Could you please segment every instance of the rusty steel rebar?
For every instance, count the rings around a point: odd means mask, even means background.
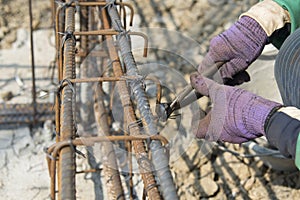
[[[15,126],[19,124],[30,124],[33,122],[34,118],[33,119],[34,113],[32,105],[33,104],[0,104],[0,127],[8,127],[12,125]],[[54,115],[53,106],[51,103],[38,103],[36,106],[37,111],[35,115],[38,120],[38,122],[45,122],[46,120],[53,119]]]
[[[66,148],[61,149],[59,159],[59,171],[58,175],[59,179],[59,191],[58,195],[59,199],[65,199],[76,200],[75,174],[76,168],[75,156],[75,152],[73,148],[69,147],[64,147]],[[75,78],[75,42],[72,35],[75,30],[75,8],[71,6],[67,6],[65,10],[65,40],[62,44],[63,48],[63,73],[62,75],[63,79],[70,79]],[[60,133],[60,141],[67,141],[75,137],[74,116],[74,112],[75,108],[74,104],[75,100],[75,86],[69,85],[62,88],[61,94],[61,98]],[[72,2],[72,0],[67,0],[66,3]]]
[[[30,0],[28,0],[29,12],[29,18],[30,24],[29,22],[30,36],[30,42],[31,60],[32,78],[32,98],[33,116],[33,124],[36,124],[37,120],[36,116],[37,112],[36,92],[35,74],[35,62],[34,51],[33,34],[33,30],[32,23],[33,19],[32,10],[32,1]]]
[[[102,1],[87,2],[83,2],[73,3],[70,5],[74,6],[78,5],[79,6],[106,6],[109,4],[104,0]],[[120,6],[125,10],[125,7],[128,7],[130,10],[130,20],[129,25],[132,26],[133,22],[134,13],[134,9],[132,5],[128,3],[123,2],[119,1],[121,2],[115,2],[115,5],[119,5]],[[124,25],[126,22],[126,16],[125,14],[123,17]],[[126,12],[124,13],[126,14]]]
[[[73,148],[76,146],[92,146],[100,142],[126,141],[139,141],[151,139],[152,140],[159,140],[165,145],[169,144],[168,143],[167,139],[160,135],[148,136],[138,135],[140,136],[101,136],[93,137],[79,138],[67,141],[64,141],[58,142],[54,144],[47,149],[47,157],[46,157],[48,165],[49,173],[51,180],[50,186],[51,190],[51,196],[50,194],[51,199],[55,200],[56,198],[56,176],[57,158],[60,151],[64,148],[68,147]]]
[[[63,67],[63,57],[61,49],[61,46],[62,34],[59,34],[65,31],[64,30],[65,22],[64,18],[65,12],[61,12],[64,11],[64,6],[60,5],[58,5],[56,9],[55,17],[56,21],[55,28],[55,32],[56,50],[56,54],[58,73],[58,80],[60,81],[62,80],[63,72],[62,73]]]
[[[80,115],[80,120],[84,131],[90,129],[90,124],[93,119],[93,117],[97,118],[96,111],[94,115],[90,113],[92,113],[92,108],[94,103],[91,99],[92,93],[92,86],[91,82],[86,84],[80,84],[79,86],[80,94],[79,92],[80,103],[80,107],[79,111]],[[92,48],[96,45],[89,41],[93,38],[89,35],[83,35],[79,37],[80,45],[76,56],[79,57],[78,61],[75,65],[80,66],[80,77],[85,78],[89,76],[90,69],[92,65],[90,62],[86,62],[85,60],[90,60],[87,56],[91,57],[90,52]],[[80,32],[84,32],[89,31],[90,28],[94,26],[94,19],[91,19],[95,16],[91,15],[94,9],[87,6],[80,6],[79,20],[80,22]],[[95,199],[103,199],[103,190],[101,174],[104,170],[104,174],[106,174],[108,170],[104,169],[108,167],[104,167],[100,170],[96,171],[93,171],[98,173],[91,173],[91,179],[93,183]],[[87,155],[87,161],[90,167],[95,168],[98,164],[95,159],[95,155],[93,154],[94,150],[90,147],[86,147]],[[103,146],[109,146],[109,144],[104,143]],[[99,55],[97,57],[93,57],[94,61]],[[97,39],[94,43],[98,43]],[[101,151],[103,149],[98,147]],[[82,1],[88,1],[84,0]],[[78,172],[75,173],[78,174]]]
[[[61,50],[61,43],[62,35],[58,34],[64,31],[65,24],[64,15],[65,17],[65,12],[61,12],[61,11],[64,7],[61,5],[55,6],[57,5],[54,0],[53,1],[53,14],[55,18],[55,27],[54,31],[55,33],[56,53],[57,73],[58,78],[58,82],[60,82],[63,78],[62,79],[63,71],[62,73],[63,67],[63,56]],[[61,113],[60,96],[56,94],[55,101],[55,130],[56,134],[60,133],[60,121]],[[56,142],[59,142],[60,137],[56,137]]]
[[[119,171],[115,153],[114,148],[112,143],[105,143],[101,146],[103,147],[102,152],[104,156],[103,157],[103,169],[105,176],[106,181],[108,190],[108,195],[110,199],[117,199],[124,200],[125,198]],[[104,95],[101,84],[95,86],[95,97],[94,110],[95,116],[99,131],[101,130],[106,136],[110,136],[109,131],[110,133],[110,128],[108,120],[108,115],[106,111],[106,109],[104,105]]]
[[[104,30],[100,30],[88,31],[74,32],[74,35],[84,36],[91,35],[118,35],[120,32],[113,30],[106,29]],[[131,35],[136,35],[142,37],[144,40],[144,51],[143,56],[146,57],[147,57],[148,47],[148,40],[147,36],[143,33],[139,32],[129,32],[126,34]]]
[[[173,178],[169,168],[169,159],[164,148],[163,149],[158,141],[151,141],[150,147],[152,154],[152,158],[156,173],[159,179],[160,183],[160,187],[163,197],[168,200],[173,200],[178,198],[176,191],[175,183],[173,182]],[[107,0],[105,1],[110,4],[107,7],[109,15],[111,19],[112,27],[121,34],[117,35],[117,40],[119,45],[121,54],[124,62],[126,66],[126,70],[127,75],[133,76],[138,74],[138,70],[133,56],[131,50],[131,45],[129,40],[129,36],[122,25],[118,12],[115,6],[115,0]],[[137,107],[141,115],[142,121],[145,129],[147,133],[151,135],[158,134],[155,119],[150,109],[150,106],[144,90],[143,88],[143,84],[141,80],[130,81],[129,84],[131,89],[131,93],[133,94],[136,101]]]
[[[88,31],[89,19],[89,7],[82,7],[80,10],[80,32],[83,32]],[[80,49],[85,55],[86,56],[88,51],[89,41],[87,40],[89,40],[88,36],[84,36],[80,37]],[[81,64],[85,58],[86,57],[81,57]],[[84,68],[86,68],[85,65]]]
[[[155,179],[154,175],[152,173],[152,164],[148,157],[145,147],[143,143],[138,141],[134,141],[133,146],[138,160],[142,160],[139,164],[140,171],[146,191],[148,195],[149,199],[157,200],[161,198]],[[119,93],[122,105],[123,105],[124,113],[127,113],[126,123],[129,131],[130,135],[136,136],[140,135],[140,131],[138,126],[134,126],[130,125],[136,123],[136,118],[132,103],[130,97],[126,82],[124,81],[120,81],[117,88]],[[123,76],[124,74],[120,63],[118,54],[116,50],[112,36],[106,36],[107,46],[111,60],[114,60],[113,65],[114,76]],[[108,19],[108,15],[104,9],[102,15],[104,28],[108,29],[110,26]]]
[[[163,148],[160,144],[166,144],[167,140],[162,136],[154,134],[146,135],[141,135],[141,130],[137,123],[137,119],[127,83],[135,82],[137,80],[151,80],[156,84],[157,90],[156,102],[160,102],[161,96],[161,88],[159,80],[154,77],[143,77],[136,74],[132,75],[124,74],[118,52],[121,47],[116,46],[114,36],[118,38],[121,34],[130,35],[137,35],[144,38],[144,56],[147,56],[148,40],[146,34],[127,31],[122,33],[114,27],[113,30],[108,21],[115,22],[107,12],[112,4],[104,1],[79,1],[67,0],[60,3],[55,10],[55,14],[56,23],[55,27],[57,58],[59,89],[57,97],[55,110],[56,114],[56,128],[57,138],[56,143],[49,148],[47,158],[51,182],[51,199],[76,199],[76,190],[75,177],[76,173],[98,172],[103,169],[93,169],[85,171],[76,172],[76,165],[75,156],[76,146],[82,145],[89,146],[99,142],[104,142],[104,155],[109,155],[109,158],[105,161],[108,167],[103,168],[104,174],[109,180],[109,190],[111,199],[124,199],[124,193],[121,182],[112,144],[107,142],[120,141],[127,142],[127,149],[131,157],[131,148],[133,147],[140,171],[141,176],[144,184],[145,192],[150,200],[162,199],[155,177],[153,164],[152,164],[148,150],[145,146],[145,141],[158,141],[159,147]],[[100,87],[95,94],[94,114],[98,125],[104,130],[105,136],[75,138],[76,125],[75,118],[75,109],[76,95],[75,84],[86,83],[94,83],[98,84],[102,82],[114,82],[117,86],[117,92],[120,96],[121,101],[125,115],[124,116],[124,136],[113,136],[109,134],[110,129],[102,99],[104,95]],[[94,57],[108,56],[112,62],[111,65],[114,73],[114,77],[90,77],[76,78],[75,69],[75,56],[79,57],[81,64],[91,49],[90,43],[98,40],[95,36],[101,36],[106,42],[107,51],[101,50],[96,52],[92,52]],[[99,6],[99,17],[102,23],[103,29],[97,30],[91,29],[86,23],[90,24],[89,20],[95,20],[87,18],[87,11],[90,6],[96,7]],[[114,2],[114,5],[120,5],[120,10],[117,14],[119,19],[123,9],[123,23],[125,28],[126,20],[126,15],[125,6],[131,10],[130,24],[132,24],[133,16],[133,7],[129,4],[121,2]],[[75,31],[75,7],[82,7],[80,17],[80,31]],[[132,192],[133,185],[132,176],[132,162],[130,157],[129,163],[130,187],[130,199],[133,199]],[[76,41],[80,41],[80,48],[78,52],[75,51],[76,45]],[[89,35],[94,38],[91,41]],[[128,66],[125,62],[126,71]],[[163,180],[159,180],[161,185]]]

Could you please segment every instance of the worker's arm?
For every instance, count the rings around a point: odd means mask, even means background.
[[[240,16],[248,16],[256,20],[260,24],[267,34],[269,38],[269,42],[279,49],[287,37],[292,33],[298,28],[300,27],[300,0],[265,0],[255,5],[246,12]]]
[[[272,0],[277,3],[283,8],[289,12],[291,25],[291,33],[295,31],[296,29],[300,27],[300,0]]]
[[[210,47],[208,52],[201,63],[198,67],[198,72],[202,73],[216,63],[224,63],[219,69],[220,74],[223,79],[225,84],[232,85],[240,84],[251,79],[245,71],[252,62],[256,60],[269,40],[270,36],[277,30],[283,28],[286,24],[290,22],[289,12],[277,3],[271,0],[266,0],[256,4],[248,11],[242,14],[239,20],[232,25],[229,29],[218,35],[211,40]]]
[[[277,111],[273,114],[270,117],[265,123],[265,130],[266,136],[270,144],[278,148],[281,153],[287,157],[291,157],[291,158],[295,159],[297,167],[300,169],[300,137],[298,137],[300,130],[300,110],[295,107],[282,107]]]
[[[201,95],[209,96],[213,104],[211,111],[197,124],[194,130],[196,137],[200,138],[204,138],[208,140],[236,143],[242,143],[261,136],[265,136],[271,144],[278,148],[283,155],[296,159],[296,163],[299,162],[300,144],[297,145],[298,136],[300,131],[300,110],[294,107],[285,107],[280,104],[263,98],[240,88],[223,85],[217,83],[210,79],[204,77],[197,73],[191,75],[191,84]]]
[[[285,40],[288,36],[290,34],[300,27],[300,0],[274,0],[274,2],[278,3],[281,7],[289,12],[290,20],[290,26],[287,26],[279,30],[275,31],[273,35],[269,38],[270,42],[279,49],[282,45]]]

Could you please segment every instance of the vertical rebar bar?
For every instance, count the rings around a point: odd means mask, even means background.
[[[150,147],[152,154],[154,166],[153,168],[152,163],[149,159],[147,150],[143,141],[133,141],[132,143],[139,163],[140,171],[148,198],[152,200],[157,200],[161,198],[155,178],[154,173],[155,168],[159,179],[164,199],[177,199],[176,190],[174,191],[174,184],[169,170],[168,161],[164,149],[159,141],[152,141]],[[74,0],[65,0],[62,9],[64,14],[58,15],[60,18],[65,15],[65,20],[60,20],[60,22],[66,22],[66,28],[59,31],[60,33],[64,32],[64,36],[57,36],[57,47],[60,52],[59,59],[59,80],[75,79],[75,38],[73,34],[75,29],[75,10],[74,6],[70,6]],[[59,199],[76,199],[75,173],[76,168],[74,147],[70,146],[66,146],[60,151],[58,165],[58,195]],[[75,100],[75,86],[71,84],[65,84],[61,91],[61,98],[60,105],[56,108],[60,111],[59,120],[59,125],[60,141],[70,140],[75,138],[75,117],[74,112],[75,108],[74,104]],[[127,68],[127,75],[138,76],[138,71],[132,54],[129,40],[129,36],[122,25],[118,11],[114,14],[110,13],[111,21],[114,29],[120,33],[117,38],[125,64]],[[157,130],[143,86],[143,79],[139,79],[128,82],[131,87],[131,92],[133,93],[143,120],[144,126],[151,135],[157,134]],[[124,110],[127,115],[126,123],[127,131],[132,135],[138,135],[142,132],[136,124],[136,117],[126,81],[121,81],[116,84],[118,84],[118,90]],[[115,45],[114,40],[112,36],[107,36],[107,42],[109,55],[112,61],[113,69],[115,76],[122,76],[123,72]],[[115,179],[116,186],[122,187],[120,177],[115,175],[119,174],[116,160],[108,158],[111,168],[107,168],[107,173],[111,179]],[[109,132],[109,127],[101,123],[106,123],[104,117],[107,115],[102,115],[105,109],[99,100],[95,110],[102,106],[102,110],[99,116],[95,111],[99,125],[106,130],[105,133]],[[122,199],[124,196],[122,188],[113,188],[112,199]],[[107,19],[106,9],[101,9],[102,15],[104,19],[104,28],[110,28]],[[105,7],[115,13],[114,1],[106,1],[109,5]],[[113,149],[112,145],[105,148],[105,153],[111,157]],[[86,53],[88,36],[81,41]],[[98,101],[102,91],[96,93]],[[58,33],[58,27],[56,33]]]
[[[76,168],[74,147],[64,147],[60,152],[59,161],[60,166],[59,171],[60,184],[59,191],[59,199],[68,199],[72,200],[76,199],[76,193],[75,176]],[[63,44],[63,80],[75,78],[75,42],[72,36],[75,29],[75,8],[71,6],[67,6],[65,12],[66,13],[65,18],[66,25],[65,30],[65,40]],[[62,92],[61,111],[61,124],[60,141],[74,139],[75,135],[74,118],[74,108],[75,97],[74,99],[75,91],[75,87],[71,85],[63,86]],[[67,0],[66,3],[72,2],[72,0]]]
[[[107,185],[109,199],[116,199],[123,200],[125,199],[119,172],[118,169],[118,165],[116,159],[116,157],[113,145],[111,142],[107,142],[109,143],[104,143],[102,144],[103,150],[102,149],[103,155],[103,168]],[[111,135],[109,134],[110,130],[108,122],[108,115],[104,106],[104,93],[103,93],[101,85],[97,85],[95,91],[95,105],[94,103],[95,116],[98,127],[99,133],[103,133],[107,136]]]
[[[29,19],[30,37],[30,42],[31,58],[32,76],[32,98],[33,116],[33,125],[35,124],[37,119],[36,118],[37,111],[36,100],[36,91],[35,74],[35,63],[34,52],[33,35],[33,31],[32,22],[33,18],[32,13],[32,1],[30,0],[28,1],[29,11]]]
[[[139,167],[145,188],[147,188],[146,192],[150,200],[157,200],[161,199],[156,183],[155,178],[152,173],[151,161],[147,159],[148,155],[145,148],[144,143],[140,141],[133,141],[133,146],[136,154],[137,160],[141,160]],[[130,97],[126,82],[125,81],[121,81],[117,83],[117,87],[123,107],[124,111],[123,112],[127,114],[127,120],[126,120],[129,133],[132,135],[139,135],[140,131],[138,126],[130,126],[130,124],[134,124],[136,121],[136,117],[133,109],[133,105],[130,99]],[[122,69],[117,51],[116,50],[112,36],[106,36],[107,47],[109,51],[109,55],[112,61],[113,61],[112,65],[115,76],[120,77],[124,75]],[[105,9],[102,10],[103,23],[105,30],[111,27],[108,23],[108,17]]]
[[[171,200],[178,199],[175,186],[172,175],[169,168],[169,159],[164,149],[159,141],[152,141],[150,145],[154,167],[160,183],[161,189],[164,199]],[[115,0],[105,0],[109,5],[107,8],[112,24],[113,28],[120,33],[117,38],[119,44],[122,57],[126,66],[127,71],[127,75],[132,76],[139,76],[136,64],[131,51],[131,46],[129,40],[129,36],[124,29],[117,10],[115,6]],[[155,121],[151,111],[149,103],[143,88],[143,84],[142,80],[135,80],[129,82],[132,94],[137,102],[137,107],[140,112],[147,132],[151,135],[158,134],[158,133]]]

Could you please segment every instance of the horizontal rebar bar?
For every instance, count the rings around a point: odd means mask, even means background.
[[[12,124],[12,125],[21,124],[27,124],[32,123],[34,119],[33,116],[34,110],[31,104],[0,104],[0,127]],[[36,106],[36,112],[37,122],[43,122],[47,120],[52,120],[54,116],[53,105],[50,103],[37,103]]]
[[[54,144],[47,149],[47,160],[48,164],[49,174],[51,178],[51,198],[52,196],[54,200],[55,199],[56,183],[56,165],[58,153],[65,147],[69,147],[73,148],[74,146],[78,146],[82,145],[87,146],[92,146],[97,143],[102,142],[124,141],[128,141],[151,140],[160,140],[164,145],[168,144],[168,142],[166,138],[160,135],[148,136],[149,137],[141,135],[139,136],[101,136],[86,138],[80,138],[72,140],[58,142]]]

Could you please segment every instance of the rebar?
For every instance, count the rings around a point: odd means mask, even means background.
[[[178,198],[175,185],[173,181],[172,175],[169,169],[169,159],[164,149],[158,141],[151,141],[150,147],[152,154],[153,163],[157,174],[160,181],[161,191],[163,195],[164,199],[169,199],[173,200]],[[122,57],[127,68],[127,75],[132,76],[138,75],[137,67],[131,51],[131,46],[129,40],[129,36],[126,32],[122,25],[118,12],[115,6],[114,7],[115,0],[105,0],[109,5],[107,8],[112,24],[113,28],[120,33],[117,37],[118,43],[120,47]],[[158,133],[155,121],[151,111],[150,110],[150,106],[144,90],[142,80],[136,80],[129,82],[132,94],[137,102],[137,107],[141,114],[145,127],[150,135],[158,134]]]
[[[126,141],[139,141],[151,139],[152,140],[159,140],[165,145],[169,144],[168,143],[167,139],[162,136],[158,135],[150,136],[152,137],[146,137],[141,135],[139,136],[101,136],[93,137],[79,138],[67,141],[64,141],[58,142],[46,149],[47,157],[46,156],[48,165],[49,173],[51,180],[51,185],[50,183],[51,191],[51,199],[55,199],[56,187],[56,176],[57,158],[60,151],[64,148],[72,146],[92,146],[100,142]],[[58,185],[60,185],[59,182]]]
[[[32,124],[34,120],[34,110],[32,106],[32,104],[0,104],[0,127],[8,127],[11,125],[15,126],[19,124]],[[53,106],[51,103],[38,103],[36,106],[36,111],[35,116],[37,120],[38,118],[38,122],[45,122],[46,120],[53,119],[54,115]]]
[[[109,195],[109,199],[116,199],[123,200],[125,199],[124,192],[123,190],[119,172],[118,169],[118,165],[116,159],[114,148],[112,143],[104,143],[103,146],[103,153],[104,167],[103,165],[104,173],[106,178],[106,182],[108,186],[109,192],[108,197]],[[94,106],[95,114],[96,121],[98,125],[98,129],[102,131],[106,136],[110,136],[109,131],[110,131],[108,119],[108,115],[105,108],[104,103],[104,94],[102,90],[102,85],[96,85],[95,94],[95,102]]]
[[[59,192],[59,199],[67,199],[74,200],[76,199],[75,176],[76,165],[75,158],[75,153],[73,148],[69,147],[64,147],[66,148],[61,149],[59,159],[59,176],[61,188]],[[74,99],[75,91],[69,86],[65,86],[67,87],[63,87],[61,97],[62,97],[60,121],[61,121],[60,136],[60,141],[63,141],[75,138],[74,115],[75,105],[74,107],[75,97]],[[67,37],[64,43],[62,43],[63,47],[63,73],[62,75],[63,79],[68,79],[75,78],[75,43],[72,37]],[[68,6],[65,11],[65,33],[72,35],[75,29],[75,7]],[[71,0],[67,0],[66,3],[72,2]]]
[[[138,160],[144,158],[142,162],[139,163],[139,167],[144,184],[145,187],[150,189],[146,191],[148,195],[149,199],[157,200],[161,198],[157,186],[154,175],[152,173],[151,163],[149,159],[147,159],[147,153],[143,143],[138,141],[134,141],[133,144],[137,159]],[[118,84],[118,92],[121,98],[121,102],[123,106],[124,113],[127,113],[127,118],[124,119],[125,123],[125,126],[128,125],[128,132],[134,136],[140,136],[140,129],[136,126],[129,126],[131,124],[136,122],[136,118],[135,113],[133,109],[133,105],[131,101],[128,89],[125,81],[119,81]],[[123,73],[118,54],[114,45],[114,40],[113,42],[112,36],[106,36],[107,46],[111,60],[114,60],[113,65],[114,76],[123,76]],[[108,22],[108,18],[107,14],[105,10],[103,10],[102,15],[103,18],[104,28],[111,28]],[[154,187],[147,187],[152,185]]]
[[[30,32],[30,42],[31,58],[32,76],[32,98],[33,116],[33,124],[36,124],[37,120],[36,116],[37,112],[36,92],[35,74],[35,63],[34,52],[33,35],[33,30],[32,23],[33,19],[32,12],[32,1],[30,0],[28,1],[29,9],[29,18],[30,24],[29,22]]]
[[[56,199],[56,196],[60,199],[76,199],[76,186],[75,181],[76,169],[75,154],[77,145],[90,146],[98,142],[106,142],[102,145],[103,153],[108,158],[104,160],[103,169],[92,169],[85,172],[96,172],[103,171],[106,178],[110,199],[125,199],[121,181],[118,163],[114,154],[114,148],[112,144],[104,141],[125,141],[129,157],[129,185],[130,199],[133,199],[133,189],[131,151],[133,147],[145,190],[145,194],[152,200],[163,199],[177,199],[177,194],[173,192],[174,184],[169,170],[168,159],[165,153],[166,149],[161,145],[167,143],[166,139],[158,134],[152,113],[142,84],[146,79],[155,82],[157,89],[157,102],[160,102],[161,94],[160,82],[154,77],[144,77],[139,75],[131,52],[129,38],[132,34],[144,37],[144,57],[147,53],[148,39],[143,33],[125,31],[126,17],[125,6],[131,10],[130,24],[132,23],[133,9],[130,5],[122,2],[98,1],[81,1],[69,0],[67,1],[60,1],[54,14],[56,21],[55,27],[59,89],[57,93],[55,110],[56,114],[56,132],[57,137],[56,144],[48,149],[47,158],[51,180],[51,199]],[[87,83],[97,85],[95,92],[94,112],[95,120],[99,127],[98,131],[104,133],[105,137],[97,136],[76,138],[76,121],[75,117],[76,89],[75,84]],[[111,82],[115,84],[122,104],[124,114],[124,136],[111,136],[111,123],[108,118],[103,100],[102,82]],[[89,65],[83,62],[88,55],[95,59],[100,58],[104,67],[104,56],[112,61],[109,65],[113,71],[114,76],[89,77],[86,71]],[[142,131],[137,122],[137,115],[129,93],[133,94],[142,118],[143,126],[147,131],[145,135],[141,135]],[[77,79],[75,71],[75,57],[78,57],[83,77]],[[91,49],[97,44],[101,42],[101,38],[106,41],[105,49],[94,51],[90,54]],[[80,7],[80,31],[75,31],[75,12],[79,10]],[[124,74],[118,52],[120,50],[128,73]],[[91,12],[90,7],[98,8],[99,13],[99,22]],[[94,22],[101,23],[101,29],[95,30]],[[120,6],[120,12],[116,11],[115,6]],[[151,159],[149,148],[144,145],[150,143]],[[106,69],[98,69],[104,74]],[[123,11],[123,22],[120,16]],[[117,39],[118,45],[116,45],[115,35]],[[157,182],[156,175],[158,175],[159,182]],[[132,90],[129,91],[128,83]],[[75,45],[79,41],[81,45]],[[110,15],[111,9],[114,14]],[[75,47],[80,48],[77,52]],[[162,162],[160,166],[157,161]],[[86,125],[90,125],[87,120]],[[161,196],[159,188],[162,190]]]

